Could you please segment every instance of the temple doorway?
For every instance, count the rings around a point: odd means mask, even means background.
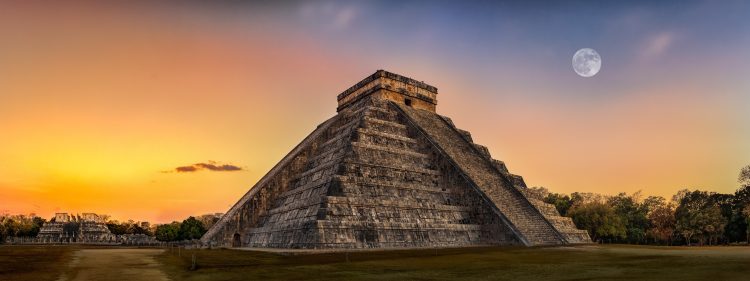
[[[241,247],[241,245],[240,234],[236,233],[233,236],[232,248],[233,247]]]

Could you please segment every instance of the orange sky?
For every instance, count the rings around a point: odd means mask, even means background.
[[[609,194],[638,191],[668,197],[681,188],[698,188],[720,192],[734,192],[739,168],[750,163],[750,116],[746,111],[750,86],[743,74],[750,73],[750,55],[722,54],[688,60],[669,57],[670,48],[663,31],[631,46],[643,55],[626,59],[627,52],[617,53],[601,48],[605,68],[596,77],[583,80],[557,62],[568,63],[575,49],[538,44],[530,57],[519,56],[517,46],[534,43],[534,38],[522,38],[496,45],[488,59],[470,50],[476,46],[453,41],[430,49],[430,41],[454,36],[423,21],[413,45],[403,43],[407,37],[376,32],[381,26],[368,26],[366,7],[344,6],[262,8],[205,7],[173,4],[163,6],[2,4],[0,16],[0,211],[15,213],[33,212],[49,218],[55,211],[108,213],[115,218],[166,222],[200,214],[225,211],[314,127],[335,113],[337,94],[381,67],[438,86],[438,112],[451,117],[458,127],[471,131],[476,141],[489,147],[494,157],[505,161],[512,172],[523,175],[529,185],[544,186],[556,192],[584,191]],[[245,170],[234,172],[163,173],[176,167],[210,161],[238,165]],[[514,34],[511,26],[492,31]],[[718,76],[705,69],[729,70]],[[604,45],[618,43],[604,38]],[[703,70],[685,66],[700,64]]]

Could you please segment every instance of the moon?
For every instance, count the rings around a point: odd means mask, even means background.
[[[594,49],[588,48],[582,48],[575,53],[572,59],[572,66],[575,72],[579,75],[586,78],[591,77],[597,74],[601,68],[601,63],[602,61],[600,56]]]

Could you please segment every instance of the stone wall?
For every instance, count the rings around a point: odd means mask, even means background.
[[[378,99],[386,99],[407,104],[416,108],[435,112],[437,101],[437,88],[428,84],[382,70],[379,70],[374,74],[364,79],[337,96],[338,104],[337,111],[340,111],[350,105],[355,103],[364,98],[370,98],[376,94]]]

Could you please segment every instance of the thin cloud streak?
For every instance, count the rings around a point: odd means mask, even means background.
[[[209,171],[220,172],[224,172],[245,171],[242,167],[230,164],[220,164],[214,161],[208,161],[208,163],[196,163],[191,165],[183,166],[176,167],[173,171],[164,171],[167,173],[173,172],[182,173],[189,173],[201,171],[205,170]]]

